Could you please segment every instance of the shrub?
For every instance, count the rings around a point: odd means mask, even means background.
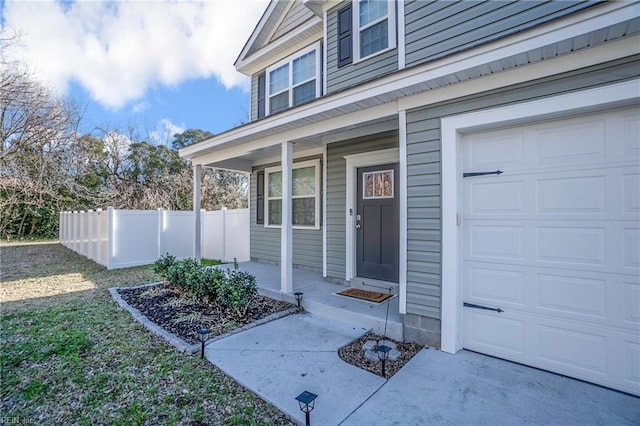
[[[176,257],[167,253],[160,257],[153,265],[153,271],[160,276],[166,279],[168,270],[170,267],[176,264]]]
[[[188,284],[189,290],[196,298],[210,302],[216,302],[218,299],[218,290],[226,279],[225,271],[220,269],[211,267],[199,267],[190,275],[190,281]]]
[[[222,306],[233,311],[237,315],[241,317],[245,316],[250,306],[258,291],[255,276],[247,272],[236,270],[228,270],[226,274],[226,278],[218,289],[218,299]]]
[[[190,291],[192,277],[200,267],[194,259],[185,259],[176,263],[168,268],[166,275],[167,280],[170,285],[182,291]]]

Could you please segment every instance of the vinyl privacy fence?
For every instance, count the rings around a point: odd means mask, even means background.
[[[59,240],[62,245],[110,269],[150,264],[167,252],[180,259],[194,257],[195,226],[193,211],[170,211],[161,209],[148,211],[132,210],[118,210],[110,207],[106,210],[64,212],[60,212]],[[202,240],[201,253],[203,258],[231,261],[235,258],[239,261],[249,261],[249,209],[228,210],[223,209],[218,211],[201,211],[201,222]]]

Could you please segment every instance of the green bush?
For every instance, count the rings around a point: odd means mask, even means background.
[[[218,302],[218,290],[223,284],[226,279],[225,271],[217,268],[205,267],[199,267],[192,273],[189,285],[189,289],[194,296],[201,300],[204,300],[211,303]]]
[[[226,308],[231,310],[240,317],[245,316],[247,311],[258,292],[255,276],[249,273],[237,270],[228,270],[226,274],[226,279],[218,290],[218,298],[221,305]]]
[[[167,253],[160,257],[153,265],[153,271],[157,274],[164,278],[167,278],[167,272],[170,267],[175,265],[177,261],[175,256],[174,256]]]
[[[169,285],[180,291],[209,303],[218,303],[222,309],[229,310],[234,314],[240,317],[245,316],[258,291],[255,275],[238,270],[237,262],[234,262],[234,270],[202,266],[193,259],[177,261],[174,256],[167,254],[158,259],[154,264],[154,271],[165,278]]]
[[[168,268],[166,277],[169,284],[178,290],[190,292],[191,290],[191,286],[192,276],[200,267],[194,259],[189,258],[178,262]]]

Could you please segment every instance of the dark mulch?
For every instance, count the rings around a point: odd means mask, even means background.
[[[250,308],[244,317],[239,317],[231,312],[221,310],[219,306],[207,304],[193,298],[186,297],[176,290],[164,284],[155,286],[126,289],[118,289],[119,294],[126,302],[137,309],[151,321],[175,335],[190,343],[198,343],[196,331],[201,328],[208,328],[212,330],[211,338],[220,335],[256,321],[278,312],[296,307],[290,303],[269,298],[261,295],[256,296]]]
[[[343,361],[373,373],[382,377],[382,366],[380,361],[372,361],[364,357],[362,346],[369,340],[379,341],[384,337],[372,333],[368,333],[357,340],[338,350],[338,354]],[[406,343],[387,338],[383,340],[393,341],[401,355],[396,361],[387,360],[385,363],[385,378],[390,378],[398,371],[415,355],[423,348],[415,343]]]

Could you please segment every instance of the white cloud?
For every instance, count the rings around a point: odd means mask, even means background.
[[[168,145],[172,141],[175,134],[183,133],[186,129],[175,124],[168,118],[164,118],[159,120],[157,124],[155,129],[149,132],[149,138],[152,143],[159,145]]]
[[[160,85],[174,86],[189,78],[206,78],[214,76],[227,88],[238,86],[246,88],[247,80],[233,68],[233,63],[266,7],[268,0],[215,0],[196,2],[167,1],[119,2],[80,2],[62,4],[52,0],[33,2],[7,0],[3,5],[4,27],[16,30],[23,34],[20,44],[13,49],[16,56],[26,62],[41,80],[60,93],[65,93],[71,80],[75,80],[89,91],[95,100],[107,106],[117,108],[142,97],[149,86]]]

